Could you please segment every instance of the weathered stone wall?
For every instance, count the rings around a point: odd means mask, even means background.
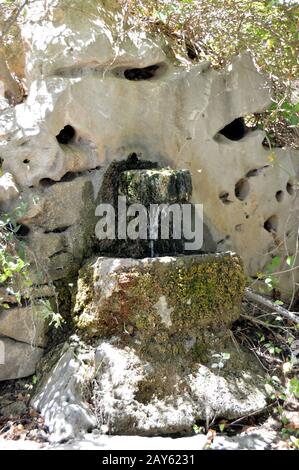
[[[287,149],[270,149],[263,146],[264,132],[256,130],[239,131],[228,138],[221,131],[236,119],[264,110],[270,103],[270,91],[264,77],[258,73],[249,55],[236,58],[233,64],[221,71],[213,70],[208,63],[183,65],[174,60],[166,44],[158,37],[130,33],[126,39],[114,40],[107,15],[96,7],[100,2],[76,2],[76,9],[66,0],[47,1],[47,14],[39,2],[33,2],[27,14],[28,21],[22,27],[26,56],[25,72],[28,94],[25,102],[13,108],[7,107],[0,115],[0,153],[4,174],[0,179],[0,211],[8,211],[25,202],[28,208],[19,221],[24,229],[23,236],[32,268],[34,285],[52,290],[53,282],[72,277],[89,254],[93,241],[97,200],[104,174],[112,161],[126,158],[132,152],[163,167],[189,170],[192,176],[193,191],[192,202],[204,204],[205,223],[218,251],[235,250],[243,259],[247,273],[253,276],[263,271],[275,254],[282,256],[281,270],[285,270],[284,257],[295,254],[297,239],[296,181],[298,170],[298,153]],[[294,290],[296,275],[292,272],[282,276],[281,288],[287,293]],[[23,342],[3,328],[0,320],[0,334]],[[63,128],[71,125],[75,132],[69,139]],[[16,371],[15,377],[28,374],[28,370],[20,373]],[[40,355],[37,349],[34,361]]]
[[[7,109],[1,116],[1,154],[4,171],[12,174],[14,181],[6,192],[8,201],[2,201],[6,208],[20,202],[14,184],[18,186],[20,198],[31,201],[37,194],[43,200],[50,191],[46,183],[62,181],[69,172],[74,179],[84,171],[86,180],[93,179],[98,190],[102,171],[112,160],[126,158],[130,152],[141,153],[143,158],[176,168],[185,168],[191,171],[193,180],[193,201],[204,204],[205,220],[220,251],[232,249],[241,254],[250,275],[263,271],[275,253],[285,254],[285,244],[290,254],[294,254],[297,229],[294,211],[296,193],[297,153],[286,149],[270,149],[263,147],[264,133],[257,130],[248,132],[238,140],[230,140],[218,132],[237,118],[263,110],[270,102],[269,90],[262,76],[258,74],[249,56],[237,57],[234,63],[223,71],[214,71],[207,63],[186,67],[178,66],[167,53],[167,48],[159,39],[135,34],[121,42],[113,42],[109,26],[104,17],[95,16],[95,5],[69,8],[66,1],[49,2],[50,9],[47,15],[33,4],[29,13],[29,19],[22,32],[27,45],[26,74],[29,93],[25,102],[14,109]],[[130,80],[124,70],[152,66],[157,66],[152,73],[146,73],[143,80]],[[66,125],[72,125],[76,133],[68,144],[60,144],[55,138]],[[47,219],[54,229],[73,224],[51,217],[51,208]],[[65,191],[52,186],[49,204],[57,208],[55,192]],[[64,218],[80,211],[76,205],[71,204],[64,212]],[[44,240],[53,238],[51,234],[44,235],[45,227],[40,223],[41,236]],[[78,199],[82,180],[71,185],[78,188]],[[57,243],[57,252],[62,249]]]

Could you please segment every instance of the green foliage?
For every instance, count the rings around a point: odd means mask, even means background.
[[[217,66],[230,62],[233,56],[245,50],[251,51],[261,67],[270,73],[274,73],[289,79],[296,78],[298,69],[297,59],[298,47],[298,35],[297,22],[299,15],[299,5],[287,4],[275,1],[226,0],[225,4],[222,0],[176,0],[172,1],[162,0],[136,0],[126,1],[120,1],[124,10],[128,11],[127,20],[130,26],[134,25],[138,27],[142,24],[154,29],[159,29],[170,37],[176,35],[173,39],[177,42],[176,48],[186,40],[195,45],[200,60],[207,59]],[[158,19],[162,24],[158,25],[154,21]]]
[[[277,255],[272,258],[270,263],[266,266],[265,271],[261,273],[261,272],[257,273],[257,277],[259,280],[264,281],[265,285],[269,291],[271,291],[276,288],[279,284],[279,280],[278,273],[286,271],[286,272],[293,268],[296,260],[296,255],[288,256],[279,256]],[[277,300],[275,302],[276,305],[283,305],[283,301]]]
[[[289,388],[290,394],[294,396],[294,397],[299,399],[299,380],[295,377],[294,377],[290,380],[290,384]]]
[[[26,206],[22,205],[11,214],[3,214],[0,219],[0,287],[3,287],[9,295],[13,296],[19,304],[21,301],[21,291],[31,286],[32,283],[29,274],[29,265],[24,258],[24,248],[21,242],[15,237],[20,227],[17,222],[17,219],[23,214],[26,209]],[[9,308],[9,306],[4,299],[0,297],[0,306],[4,308]]]

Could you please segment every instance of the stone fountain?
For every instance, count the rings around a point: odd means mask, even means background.
[[[3,174],[0,178],[0,208],[2,213],[21,207],[26,209],[18,216],[19,233],[30,266],[32,285],[23,292],[20,306],[12,292],[1,286],[1,296],[12,308],[0,312],[0,345],[6,361],[0,365],[0,381],[38,374],[39,382],[32,404],[42,413],[50,430],[57,439],[65,439],[86,431],[144,435],[188,433],[196,420],[233,419],[262,410],[266,404],[263,372],[253,356],[238,344],[231,330],[232,323],[239,319],[246,276],[263,272],[273,256],[286,257],[295,253],[298,229],[298,207],[295,182],[298,174],[298,152],[287,149],[270,149],[264,146],[265,132],[245,126],[246,117],[266,109],[271,102],[269,86],[248,54],[236,57],[232,64],[220,71],[214,70],[208,62],[178,64],[165,39],[132,31],[125,40],[114,40],[107,2],[91,1],[72,10],[67,0],[48,1],[49,15],[44,15],[40,2],[32,2],[20,31],[23,39],[20,61],[26,65],[22,76],[28,90],[27,100],[13,108],[1,99],[0,130],[0,149]],[[200,249],[186,252],[184,239],[146,238],[105,240],[96,237],[99,204],[111,203],[118,221],[120,216],[116,203],[118,197],[126,197],[128,203],[157,204],[203,204],[203,243]],[[65,323],[61,329],[52,331],[43,307],[45,300],[64,317]],[[299,270],[279,275],[280,290],[286,295],[292,292]]]

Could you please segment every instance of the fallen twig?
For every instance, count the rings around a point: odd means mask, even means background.
[[[260,304],[265,306],[287,319],[297,324],[299,324],[299,317],[295,312],[291,312],[279,305],[277,305],[269,299],[266,298],[260,295],[255,293],[247,287],[245,290],[245,297],[248,301]]]

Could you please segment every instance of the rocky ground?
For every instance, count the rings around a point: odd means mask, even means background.
[[[279,432],[272,429],[270,423],[266,426],[251,428],[238,435],[231,437],[226,435],[200,434],[188,437],[175,438],[165,437],[151,437],[153,438],[134,436],[114,436],[100,435],[92,433],[64,443],[59,443],[43,442],[36,440],[31,440],[26,438],[26,432],[17,431],[13,439],[7,439],[0,436],[0,449],[3,450],[69,450],[167,450],[203,450],[207,449],[218,450],[273,450],[284,449],[288,450],[292,448],[286,440],[281,439]]]
[[[272,450],[283,449],[288,450],[296,448],[295,441],[291,436],[299,426],[299,413],[296,409],[296,402],[288,404],[289,411],[285,411],[284,415],[287,420],[283,421],[276,415],[251,416],[237,422],[228,424],[225,432],[220,432],[220,424],[211,425],[207,433],[199,426],[194,429],[190,436],[184,437],[151,437],[129,436],[110,436],[101,434],[96,430],[88,434],[83,434],[75,439],[64,442],[55,442],[55,436],[50,434],[41,416],[29,406],[29,399],[33,386],[29,379],[9,382],[0,385],[1,414],[0,419],[0,450],[88,450],[169,450],[173,449],[188,450],[199,450],[208,449],[219,450],[223,449],[236,450],[262,450],[267,449]]]

